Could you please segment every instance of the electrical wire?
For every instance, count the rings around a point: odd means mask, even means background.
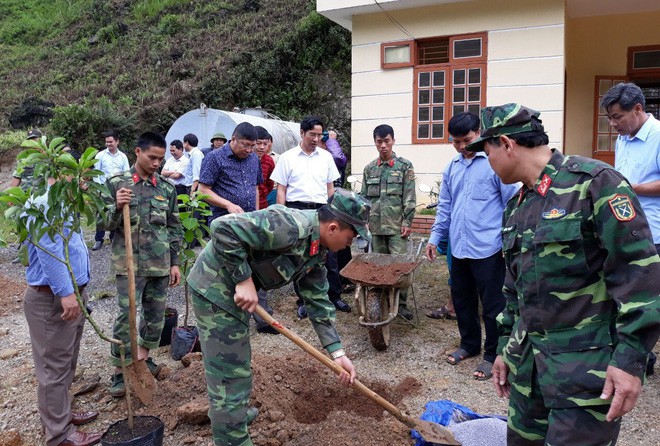
[[[403,33],[409,37],[414,40],[415,38],[404,26],[393,17],[389,14],[389,12],[377,1],[379,0],[374,0],[374,2],[388,18],[391,22],[399,28]]]

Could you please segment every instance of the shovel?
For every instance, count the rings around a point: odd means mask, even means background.
[[[421,420],[417,420],[403,414],[399,409],[363,384],[356,378],[351,386],[385,409],[397,419],[408,427],[417,431],[421,434],[425,441],[435,443],[450,445],[461,445],[456,440],[450,430],[439,424]],[[339,365],[277,321],[260,306],[257,305],[255,312],[266,322],[309,354],[335,372],[339,375],[344,369]]]
[[[147,405],[151,403],[156,386],[156,382],[147,365],[144,359],[138,360],[136,313],[135,278],[130,217],[130,209],[128,204],[123,205],[123,219],[125,243],[129,301],[129,326],[130,344],[132,363],[126,367],[127,382],[130,388],[138,397],[143,404]]]

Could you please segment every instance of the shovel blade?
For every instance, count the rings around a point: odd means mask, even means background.
[[[421,435],[426,442],[435,443],[442,445],[461,445],[455,438],[450,430],[439,424],[421,420],[409,419],[410,423],[409,425]]]
[[[154,393],[156,388],[156,382],[144,360],[137,360],[139,361],[134,361],[126,367],[127,382],[132,392],[134,392],[143,404],[148,405],[152,402]]]

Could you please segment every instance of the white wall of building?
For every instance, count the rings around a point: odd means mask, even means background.
[[[546,0],[542,2],[530,2],[523,0],[474,0],[458,2],[438,1],[436,6],[391,10],[390,14],[416,39],[479,32],[488,32],[487,105],[518,102],[539,110],[553,147],[561,148],[563,133],[564,77],[564,0]],[[352,172],[361,175],[364,166],[377,156],[372,137],[373,127],[386,122],[395,129],[396,153],[413,162],[419,182],[433,185],[456,152],[450,144],[412,144],[413,80],[413,68],[381,70],[380,43],[411,39],[381,12],[353,16],[351,24],[353,41],[352,64]],[[418,201],[422,202],[428,198],[418,192]]]

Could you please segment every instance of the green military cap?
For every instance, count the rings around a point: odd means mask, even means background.
[[[357,231],[360,236],[369,241],[371,240],[371,234],[368,227],[369,214],[371,210],[371,203],[367,200],[353,192],[344,189],[338,188],[328,202],[328,207],[332,214],[340,220],[352,226]]]
[[[536,130],[543,130],[543,127],[538,125],[534,126],[533,120],[540,124],[539,112],[519,104],[509,103],[505,105],[486,107],[481,110],[481,128],[480,137],[466,147],[467,150],[474,152],[479,152],[484,150],[484,144],[486,140],[505,135],[511,135]]]
[[[221,139],[227,142],[227,138],[225,137],[224,133],[220,132],[216,133],[215,133],[210,140],[211,144],[215,139]]]

